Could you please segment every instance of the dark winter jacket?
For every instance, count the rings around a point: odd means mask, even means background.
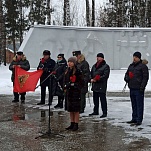
[[[53,95],[56,96],[63,96],[64,94],[63,89],[63,85],[64,75],[67,68],[67,61],[64,59],[62,60],[61,61],[56,63],[54,70],[54,74],[52,75],[54,75],[53,86]]]
[[[67,68],[67,61],[64,59],[59,62],[57,62],[54,70],[56,71],[56,74],[55,75],[61,86],[63,87],[63,84],[64,74]]]
[[[13,60],[9,66],[9,70],[13,71],[12,72],[12,74],[11,78],[12,82],[14,82],[15,74],[15,68],[14,70],[13,65],[20,65],[22,69],[26,70],[27,72],[30,68],[30,65],[28,60],[27,60],[25,55],[22,56],[24,57],[20,60],[21,61],[17,60],[17,56],[14,57]]]
[[[87,93],[88,91],[88,83],[90,80],[91,75],[90,72],[89,65],[87,61],[86,62],[85,58],[83,54],[81,54],[81,58],[77,61],[77,68],[78,68],[82,71],[84,78],[84,86],[81,91],[81,93]]]
[[[75,71],[75,73],[73,69],[68,68],[66,72],[65,71],[64,84],[64,89],[66,93],[67,103],[67,110],[70,112],[79,112],[80,110],[81,94],[81,90],[84,85],[84,82],[82,72],[78,69],[76,67]],[[75,82],[73,84],[70,79],[72,78],[70,77],[72,77],[75,76],[76,78]]]
[[[146,62],[145,60],[141,61],[143,60],[140,61],[136,63],[133,62],[133,63],[129,65],[127,72],[126,72],[124,80],[128,83],[128,87],[131,89],[139,89],[143,90],[144,88],[144,91],[147,84],[149,77],[148,67],[146,66]]]
[[[107,87],[107,83],[109,76],[110,72],[110,68],[108,64],[106,64],[105,59],[103,62],[98,65],[100,66],[97,66],[97,63],[93,65],[92,69],[91,70],[91,77],[92,79],[95,78],[96,75],[99,75],[100,77],[100,79],[93,83],[92,84],[92,91],[97,92],[106,93]]]
[[[49,58],[46,60],[45,61],[42,57],[41,61],[40,61],[38,66],[37,69],[38,71],[41,67],[42,68],[44,72],[43,73],[41,77],[40,78],[40,84],[43,80],[44,82],[43,82],[41,86],[49,86],[50,82],[50,78],[48,78],[45,82],[44,80],[47,78],[54,69],[56,63],[55,62],[53,59]]]

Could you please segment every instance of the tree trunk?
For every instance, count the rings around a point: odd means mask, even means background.
[[[4,63],[5,67],[6,65],[6,33],[4,19],[2,5],[2,0],[0,2],[0,66],[3,61]]]
[[[63,25],[65,26],[69,26],[71,22],[70,15],[70,5],[69,0],[64,0],[64,16]]]
[[[95,0],[92,0],[92,27],[96,26],[95,25]]]
[[[13,30],[12,35],[13,46],[14,56],[16,55],[16,45],[15,34]]]
[[[47,25],[51,25],[51,11],[50,4],[50,0],[47,0],[47,10],[46,8],[47,12]]]
[[[20,3],[19,1],[20,4],[19,5],[20,9],[19,7],[20,11],[20,46],[23,40],[23,20],[22,7],[22,0],[20,0]]]
[[[89,4],[89,0],[86,0],[86,20],[87,26],[90,26],[90,11]]]
[[[132,1],[132,15],[131,13],[132,17],[131,20],[132,18],[131,23],[132,21],[131,26],[132,27],[134,27],[134,4],[133,0]]]

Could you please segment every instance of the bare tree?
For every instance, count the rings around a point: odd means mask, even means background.
[[[90,11],[89,0],[86,0],[86,20],[87,26],[90,26]]]
[[[95,25],[95,0],[92,0],[92,27],[96,26]]]
[[[71,20],[70,17],[70,4],[69,0],[64,0],[64,16],[63,25],[66,26],[70,25]]]
[[[2,5],[2,0],[0,2],[0,65],[3,61],[5,66],[6,64],[6,37],[5,28],[4,19]]]
[[[50,25],[51,23],[51,11],[50,4],[50,0],[47,0],[47,5],[46,9],[47,17],[47,24]]]

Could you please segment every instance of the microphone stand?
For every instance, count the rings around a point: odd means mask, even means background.
[[[60,134],[53,133],[52,134],[50,125],[51,123],[50,114],[51,110],[50,107],[51,103],[52,91],[53,83],[53,78],[55,77],[51,76],[54,74],[50,74],[47,78],[47,80],[49,76],[50,78],[50,84],[49,95],[50,96],[51,96],[50,98],[49,96],[49,102],[48,104],[49,106],[48,118],[49,116],[48,125],[48,131],[45,133],[41,133],[43,134],[34,138],[36,139],[40,137],[41,138],[50,138],[52,136],[57,136],[66,137]]]

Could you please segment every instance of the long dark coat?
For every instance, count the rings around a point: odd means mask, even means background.
[[[22,69],[26,70],[27,72],[30,68],[30,65],[28,60],[26,59],[25,54],[21,60],[17,60],[17,56],[14,57],[13,60],[9,66],[9,70],[13,71],[12,72],[12,74],[11,79],[13,83],[14,81],[15,75],[15,71],[13,67],[13,65],[20,65]]]
[[[55,96],[59,96],[63,97],[64,96],[63,85],[64,75],[67,68],[67,61],[65,59],[61,60],[62,61],[56,63],[54,70],[55,72],[53,80],[53,85],[52,92],[53,90],[52,94]]]
[[[105,60],[98,66],[97,67],[97,63],[93,65],[92,69],[91,70],[91,78],[93,79],[96,75],[100,75],[101,79],[100,77],[100,80],[93,83],[92,84],[92,91],[97,92],[106,93],[107,87],[107,83],[109,76],[110,72],[110,68],[108,64],[106,64]]]
[[[64,90],[66,91],[67,105],[67,111],[72,112],[80,112],[81,96],[81,89],[83,88],[84,84],[83,76],[82,72],[78,69],[76,67],[75,72],[76,73],[73,73],[73,69],[68,68],[66,74],[65,72],[64,83]],[[72,82],[70,81],[70,77],[72,76],[74,75],[76,76],[76,80],[74,84],[74,86],[72,86]]]
[[[41,68],[42,68],[44,72],[43,73],[40,78],[40,83],[43,82],[42,85],[43,86],[49,86],[50,84],[50,79],[52,78],[47,78],[49,79],[45,80],[50,74],[54,69],[55,65],[56,64],[54,60],[50,58],[48,58],[48,59],[43,61],[43,58],[39,63],[39,64],[37,68],[37,70]]]
[[[147,68],[145,60],[144,62],[143,62],[142,60],[140,61],[139,62],[130,64],[126,73],[125,76],[124,80],[127,82],[128,82],[128,87],[131,89],[140,89],[140,88],[145,90],[145,88],[147,84],[149,77],[148,66]],[[129,74],[129,72],[133,73],[134,77],[130,79]]]
[[[90,81],[90,77],[91,77],[89,65],[87,61],[86,62],[85,58],[83,54],[81,54],[81,58],[77,61],[77,68],[78,68],[82,71],[84,79],[84,86],[81,91],[81,93],[87,93],[88,91],[88,82]]]

